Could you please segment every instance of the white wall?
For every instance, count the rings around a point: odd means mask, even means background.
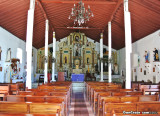
[[[7,66],[5,65],[7,65],[6,58],[8,48],[11,48],[11,58],[17,58],[17,48],[21,48],[22,50],[22,64],[20,64],[20,69],[21,69],[19,74],[20,76],[21,77],[22,77],[24,72],[25,72],[24,66],[26,65],[26,43],[17,37],[12,34],[1,27],[0,28],[0,44],[2,51],[1,56],[0,67],[2,67],[2,72],[0,72],[0,82],[4,82],[4,76],[5,70]],[[34,79],[34,75],[36,70],[37,64],[37,49],[33,48],[34,53],[33,58],[33,68],[32,79]]]
[[[132,72],[133,80],[135,80],[135,76],[137,76],[137,80],[139,81],[144,80],[144,81],[151,80],[153,83],[153,76],[157,77],[156,78],[156,82],[159,82],[160,80],[160,62],[153,62],[154,58],[154,54],[153,52],[156,47],[159,52],[159,57],[160,55],[160,30],[157,31],[147,36],[132,44],[132,56],[134,56],[134,54],[138,55],[140,58],[140,62],[138,66],[134,66],[137,64],[138,59],[132,59],[132,68]],[[121,48],[123,49],[118,50],[119,58],[119,71],[124,70],[125,68],[125,48]],[[144,54],[145,56],[145,51],[148,51],[150,55],[149,54],[149,59],[150,63],[145,63],[145,59]],[[155,67],[157,71],[153,72],[153,67]],[[146,70],[146,75],[144,75],[144,70]],[[136,72],[133,71],[135,68],[136,70]],[[142,72],[140,71],[141,69],[142,67]],[[156,67],[155,66],[156,64]]]

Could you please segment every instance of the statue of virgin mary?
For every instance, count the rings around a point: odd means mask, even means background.
[[[11,49],[10,47],[7,51],[7,53],[6,62],[10,62],[11,60]]]

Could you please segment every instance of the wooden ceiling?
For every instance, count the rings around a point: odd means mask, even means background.
[[[112,21],[112,47],[117,50],[122,48],[125,46],[124,27],[123,0],[83,0],[85,7],[90,6],[93,13],[94,17],[90,18],[90,21],[83,25],[93,29],[81,29],[77,30],[73,29],[68,29],[66,28],[74,26],[73,20],[69,20],[68,17],[70,14],[74,4],[79,2],[79,0],[36,0],[35,8],[33,40],[33,46],[37,48],[37,49],[43,47],[45,44],[45,21],[47,17],[50,25],[49,40],[49,44],[52,43],[52,35],[53,29],[56,33],[56,39],[59,40],[67,36],[72,32],[83,32],[90,38],[98,42],[100,38],[100,34],[103,29],[104,37],[104,44],[108,46],[108,21]],[[160,17],[160,0],[129,0],[129,10],[131,13],[131,21],[132,39],[132,43],[154,32],[159,29],[160,29],[160,25],[159,21]],[[0,26],[13,34],[26,42],[27,13],[29,8],[30,0],[0,0]]]

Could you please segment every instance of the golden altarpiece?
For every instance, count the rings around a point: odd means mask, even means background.
[[[97,51],[95,51],[95,45],[93,42],[89,42],[87,39],[87,38],[84,33],[78,33],[74,32],[76,33],[72,33],[67,37],[66,37],[65,41],[63,41],[58,44],[59,49],[60,50],[56,52],[56,67],[58,72],[64,71],[68,71],[68,73],[69,75],[73,73],[78,74],[82,73],[86,73],[87,71],[91,73],[95,73],[95,66],[97,63]]]
[[[99,55],[95,49],[96,48],[96,44],[93,42],[87,40],[87,38],[84,33],[79,33],[75,32],[73,33],[72,33],[61,41],[56,43],[58,44],[56,50],[56,71],[59,72],[67,72],[68,76],[69,76],[73,73],[77,74],[84,73],[84,75],[87,71],[90,73],[96,73],[100,71],[100,65]],[[44,48],[40,48],[38,51],[37,56],[37,73],[44,74],[44,61],[45,57],[44,52],[45,52]],[[48,73],[52,73],[52,55],[53,49],[54,48],[50,47],[48,49]],[[103,51],[104,53],[104,61],[103,65],[105,74],[109,73],[108,72],[108,51]],[[117,64],[117,52],[112,52],[113,64]]]

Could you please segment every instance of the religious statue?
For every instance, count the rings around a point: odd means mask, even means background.
[[[11,58],[11,49],[10,47],[7,51],[7,53],[6,62],[10,62]]]
[[[87,43],[86,44],[88,48],[89,44],[88,40],[87,39]]]
[[[89,64],[89,58],[87,58],[87,64]]]
[[[65,65],[67,62],[67,57],[65,55]]]
[[[1,52],[2,54],[1,46],[0,48],[0,61],[1,59]]]
[[[76,43],[77,42],[79,42],[79,37],[77,35],[75,38]]]
[[[78,51],[78,47],[76,50],[76,52],[75,56],[78,56],[79,55]]]
[[[114,65],[114,74],[118,74],[118,64],[116,62]]]
[[[107,62],[104,62],[103,64],[103,68],[104,72],[108,72],[108,66]]]
[[[155,47],[153,53],[154,51],[154,61],[159,61],[158,51]]]
[[[10,65],[7,65],[5,69],[4,80],[5,83],[10,83],[11,78],[11,74],[12,68]]]
[[[146,50],[145,52],[145,56],[144,54],[145,59],[145,63],[149,63],[149,54]]]

